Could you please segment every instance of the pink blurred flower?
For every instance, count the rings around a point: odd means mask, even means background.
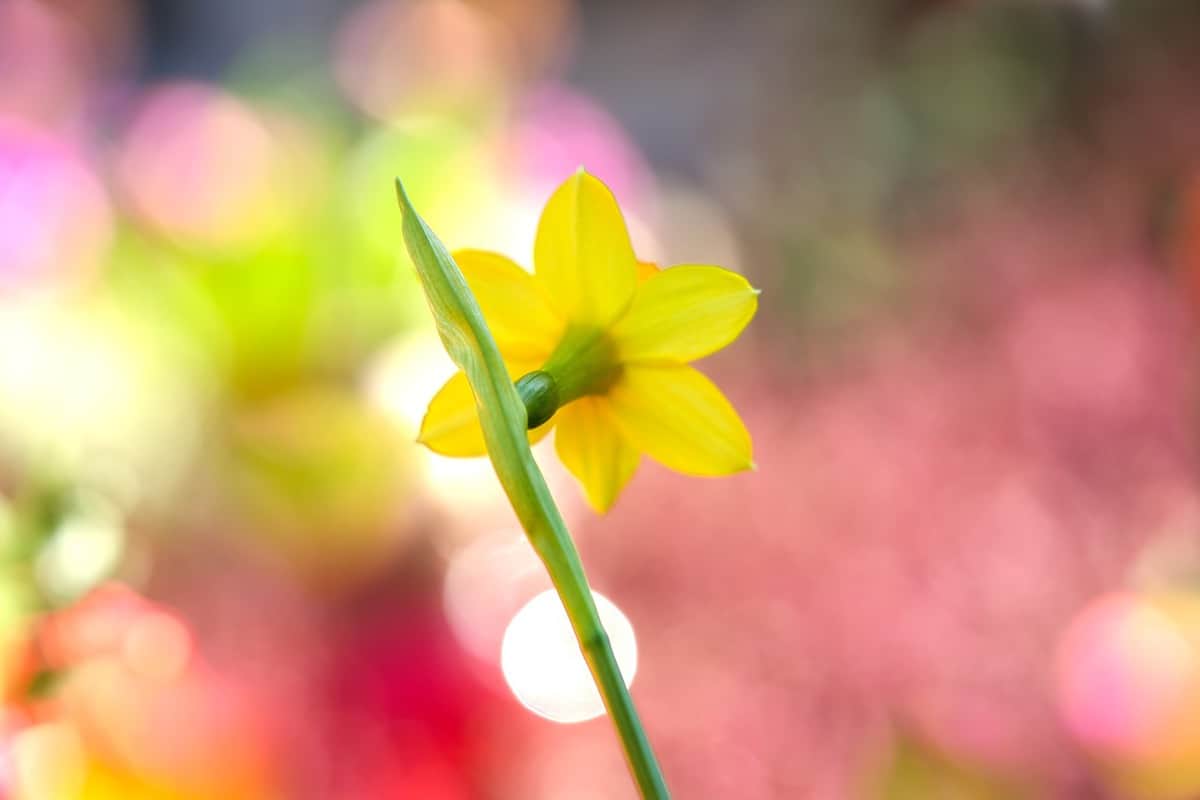
[[[596,588],[620,600],[639,633],[642,660],[637,690],[677,793],[751,798],[853,796],[855,781],[896,724],[948,754],[1004,774],[1026,775],[1053,796],[1073,797],[1093,770],[1057,722],[1051,655],[1063,629],[1088,599],[1120,582],[1139,548],[1182,504],[1194,503],[1195,435],[1187,361],[1189,329],[1167,287],[1149,270],[1085,259],[1074,271],[1061,262],[1051,278],[1031,270],[991,296],[976,315],[888,328],[836,364],[812,367],[807,378],[796,377],[789,352],[726,365],[725,383],[759,445],[757,473],[714,484],[704,492],[655,468],[601,526],[621,536],[581,534]],[[973,287],[998,277],[974,272]]]
[[[604,180],[624,206],[645,215],[652,200],[652,172],[634,142],[616,119],[593,99],[564,85],[545,84],[529,92],[518,101],[512,126],[502,146],[505,156],[502,162],[518,190],[535,197],[548,197],[561,181],[563,175],[571,174],[582,165],[594,174],[604,176]]]
[[[1058,700],[1066,727],[1083,748],[1114,776],[1114,783],[1141,797],[1166,798],[1193,796],[1200,788],[1200,652],[1200,593],[1175,589],[1142,593],[1124,592],[1102,596],[1089,605],[1068,628],[1060,645],[1058,667]]]
[[[88,771],[95,770],[102,786],[114,781],[134,787],[143,781],[184,795],[259,798],[271,782],[269,748],[264,721],[254,699],[236,679],[215,671],[195,652],[191,628],[181,615],[120,585],[112,584],[100,588],[76,605],[49,616],[40,626],[39,647],[47,666],[62,673],[62,682],[39,708],[40,718],[63,721],[78,731],[88,756]]]
[[[125,135],[116,160],[117,177],[135,212],[159,233],[180,244],[221,251],[258,245],[278,232],[306,188],[295,181],[306,176],[304,172],[288,176],[283,156],[288,152],[268,124],[266,118],[244,102],[213,86],[197,83],[177,83],[156,87],[143,98]]]
[[[82,156],[70,143],[17,120],[0,117],[0,254],[0,292],[23,286],[52,285],[90,274],[103,263],[113,234],[113,220],[106,192]]]

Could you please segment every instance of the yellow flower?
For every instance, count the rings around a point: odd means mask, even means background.
[[[662,270],[636,259],[620,209],[607,186],[581,169],[557,189],[545,207],[536,232],[533,275],[502,255],[469,249],[453,255],[475,296],[529,412],[531,443],[557,425],[556,451],[567,469],[581,482],[591,507],[606,512],[635,472],[642,453],[681,473],[702,476],[728,475],[753,467],[751,437],[727,398],[702,374],[687,364],[732,343],[757,310],[757,291],[740,275],[713,265],[681,265]],[[462,372],[451,378],[431,400],[418,440],[439,454],[463,457],[487,454],[472,392]]]

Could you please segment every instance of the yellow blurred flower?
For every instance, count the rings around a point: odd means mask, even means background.
[[[530,413],[530,440],[537,441],[556,425],[556,451],[563,462],[583,486],[589,504],[599,512],[607,511],[634,473],[643,452],[671,469],[690,475],[719,477],[753,467],[751,437],[727,398],[689,363],[725,347],[738,336],[756,312],[758,293],[742,276],[716,266],[682,265],[663,270],[636,259],[620,209],[607,186],[581,169],[557,189],[545,207],[536,232],[533,275],[500,254],[470,250],[453,254],[477,300]],[[432,399],[418,439],[436,453],[460,457],[485,455],[486,449],[469,383],[460,371]]]

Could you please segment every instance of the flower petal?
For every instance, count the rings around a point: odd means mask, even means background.
[[[739,274],[715,266],[683,265],[663,270],[640,285],[628,313],[613,327],[612,335],[622,361],[644,361],[667,360],[685,362],[705,356],[728,345],[740,334],[756,312],[758,292]]]
[[[544,290],[535,278],[514,262],[500,254],[478,250],[461,250],[452,254],[480,306],[486,321],[503,355],[513,358],[541,362],[548,356],[562,334],[564,323],[553,313]]]
[[[632,477],[639,463],[639,454],[624,438],[614,426],[605,400],[594,397],[585,397],[566,406],[557,414],[556,450],[564,465],[582,484],[589,505],[600,514],[610,509],[620,492]]]
[[[645,282],[662,271],[661,267],[654,262],[641,260],[637,260],[637,279],[639,285]]]
[[[474,397],[465,374],[460,371],[448,380],[432,399],[423,419],[418,437],[419,442],[438,454],[453,457],[474,457],[488,455]],[[554,425],[553,419],[529,432],[530,444],[538,443]],[[510,374],[514,371],[510,365]]]
[[[751,438],[737,413],[717,387],[696,369],[685,365],[626,365],[620,378],[607,395],[613,420],[632,445],[666,466],[681,473],[700,476],[720,476],[753,468]]]
[[[622,214],[612,193],[603,183],[581,169],[565,181],[550,198],[539,222],[535,243],[534,260],[537,276],[546,288],[558,313],[571,322],[605,326],[622,313],[632,300],[637,280],[637,264]]]

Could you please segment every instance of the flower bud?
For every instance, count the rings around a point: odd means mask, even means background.
[[[524,375],[516,381],[515,386],[527,412],[527,427],[531,430],[540,426],[552,418],[559,405],[559,395],[557,383],[552,375],[542,370],[535,370]]]

